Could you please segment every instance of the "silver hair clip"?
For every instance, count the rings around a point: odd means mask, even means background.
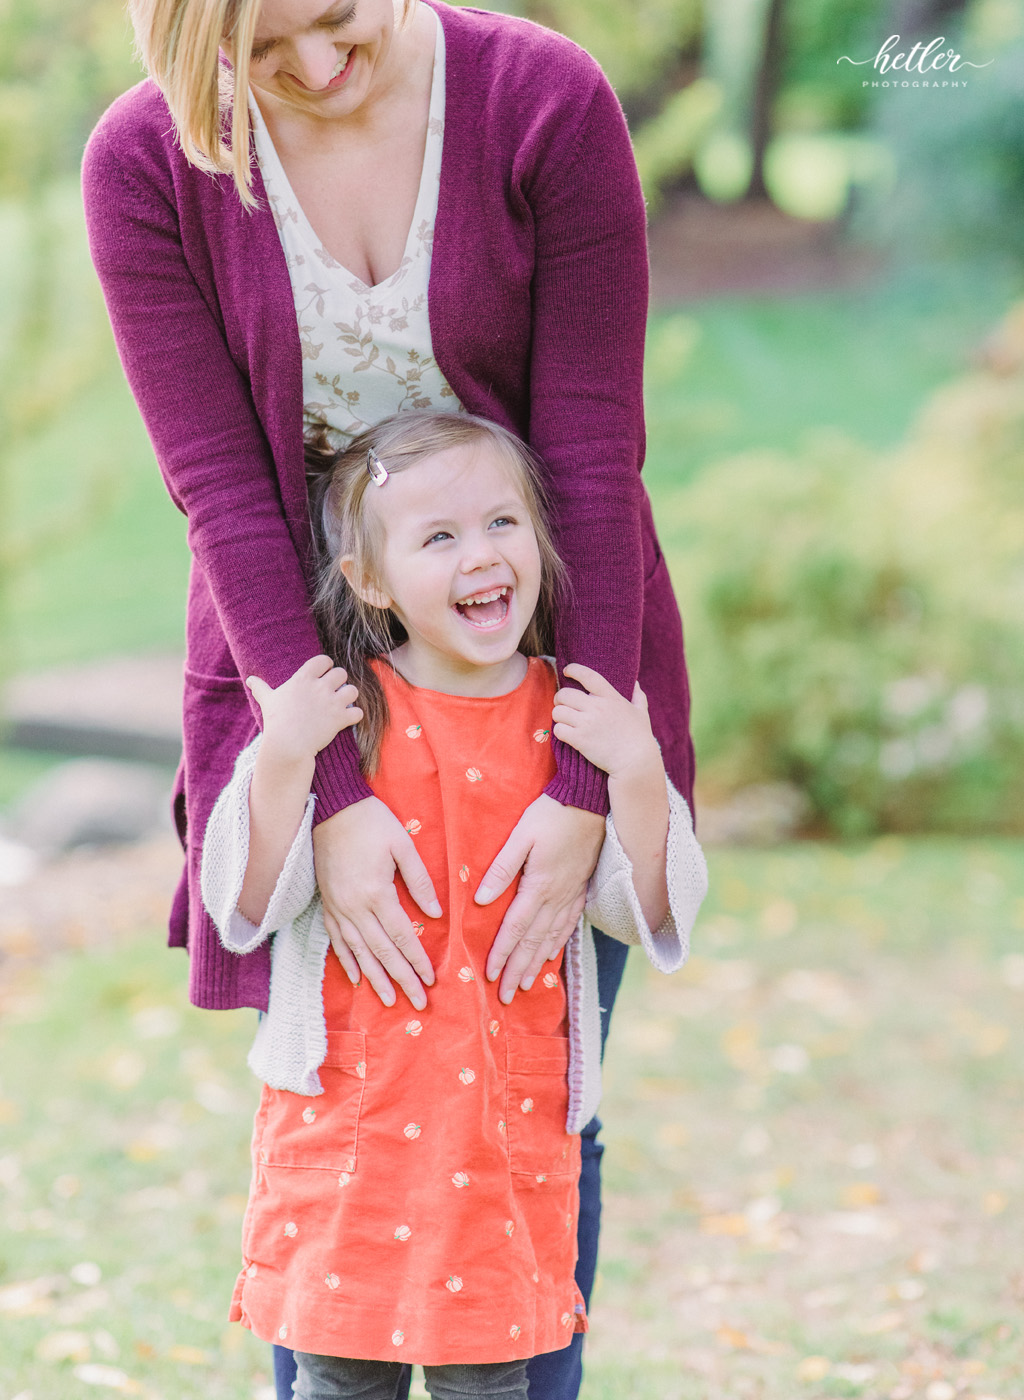
[[[384,466],[375,450],[371,446],[367,453],[367,470],[374,483],[380,488],[387,480],[389,475],[388,471]]]

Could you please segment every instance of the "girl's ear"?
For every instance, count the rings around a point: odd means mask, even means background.
[[[338,566],[352,589],[362,601],[375,608],[386,610],[392,606],[392,599],[376,584],[364,574],[358,570],[355,558],[349,555],[341,558],[338,562]]]

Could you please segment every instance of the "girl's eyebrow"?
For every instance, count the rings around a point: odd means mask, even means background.
[[[341,23],[351,16],[356,7],[355,0],[349,0],[341,6],[334,5],[330,7],[309,23],[308,28],[314,28],[329,23]],[[260,37],[257,33],[253,39],[253,46],[263,48],[275,45],[280,42],[279,37]]]

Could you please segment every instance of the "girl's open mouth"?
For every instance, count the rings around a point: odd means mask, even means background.
[[[454,606],[459,615],[471,625],[481,630],[487,630],[498,626],[503,623],[508,613],[512,591],[511,585],[474,595],[457,602]]]

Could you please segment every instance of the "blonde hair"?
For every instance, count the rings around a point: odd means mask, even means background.
[[[254,208],[248,98],[251,53],[262,0],[127,0],[140,59],[167,102],[181,149],[190,164],[209,173],[231,173],[240,200],[246,208]],[[401,24],[412,14],[416,0],[402,0]],[[231,63],[222,62],[221,47],[230,49]]]
[[[362,771],[374,773],[389,720],[386,698],[370,661],[385,656],[406,636],[394,613],[366,602],[347,581],[340,567],[341,558],[352,557],[354,578],[378,583],[385,528],[377,511],[366,508],[366,491],[376,489],[367,470],[367,453],[372,447],[390,475],[408,470],[429,457],[452,447],[489,442],[496,448],[522,496],[537,539],[541,568],[539,604],[520,643],[520,650],[533,655],[552,653],[554,614],[564,600],[565,570],[549,532],[538,464],[529,448],[507,430],[485,419],[466,414],[423,412],[402,412],[358,436],[347,449],[332,451],[323,436],[307,444],[306,457],[312,521],[318,553],[318,583],[313,607],[325,651],[348,672],[349,681],[357,687],[364,718],[356,728]]]

